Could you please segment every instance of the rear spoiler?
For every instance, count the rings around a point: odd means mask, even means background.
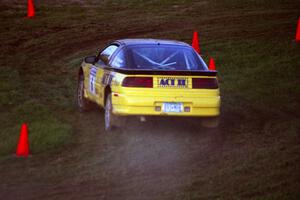
[[[195,76],[211,76],[215,77],[217,75],[217,71],[215,70],[199,70],[195,71],[179,70],[174,71],[156,70],[134,70],[126,69],[114,68],[110,68],[110,70],[120,73],[128,75],[176,75]]]

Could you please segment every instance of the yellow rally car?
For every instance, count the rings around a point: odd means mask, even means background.
[[[136,115],[144,119],[145,116],[157,116],[200,117],[209,121],[210,126],[217,126],[220,113],[220,97],[218,83],[216,75],[217,71],[209,71],[205,63],[192,47],[185,43],[176,41],[147,39],[123,39],[111,43],[107,46],[96,56],[90,56],[85,58],[79,71],[77,102],[80,111],[86,111],[90,107],[90,103],[94,102],[105,109],[104,116],[105,130],[109,130],[120,122],[126,116]]]

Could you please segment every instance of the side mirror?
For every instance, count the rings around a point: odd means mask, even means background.
[[[85,57],[85,59],[84,59],[86,63],[93,64],[96,62],[96,56],[87,56],[89,57]]]

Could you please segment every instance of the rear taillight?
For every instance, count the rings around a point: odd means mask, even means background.
[[[152,88],[153,86],[153,78],[151,77],[127,77],[123,80],[122,85],[124,87],[141,87]]]
[[[218,82],[216,78],[192,78],[192,84],[193,88],[210,89],[217,89],[218,87]]]

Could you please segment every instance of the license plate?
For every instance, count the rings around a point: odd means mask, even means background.
[[[163,112],[168,112],[166,113],[171,112],[177,113],[182,112],[183,108],[183,104],[181,103],[163,103],[163,109],[162,107]]]

